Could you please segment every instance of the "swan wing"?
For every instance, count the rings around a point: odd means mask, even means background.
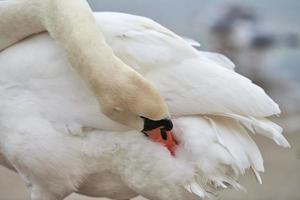
[[[226,113],[257,117],[263,117],[281,113],[278,106],[262,89],[254,84],[246,78],[233,71],[234,65],[231,61],[222,55],[211,53],[198,51],[182,38],[155,22],[147,18],[118,13],[97,13],[95,15],[99,24],[103,24],[102,29],[108,42],[112,47],[114,51],[123,61],[132,66],[152,82],[165,98],[169,106],[172,115],[177,116],[199,114],[213,114]]]

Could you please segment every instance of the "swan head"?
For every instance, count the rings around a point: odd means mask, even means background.
[[[172,129],[172,124],[166,103],[160,94],[152,85],[152,84],[136,72],[132,70],[133,71],[125,72],[119,76],[119,79],[113,78],[111,79],[119,82],[109,83],[105,92],[97,93],[99,94],[98,99],[101,106],[101,109],[104,114],[111,119],[122,124],[139,131],[148,130],[150,126],[154,129],[160,126],[164,127],[168,130]],[[124,77],[124,73],[128,73],[125,75]]]
[[[131,78],[123,82],[121,88],[110,88],[110,91],[114,91],[114,93],[108,92],[104,92],[105,95],[110,94],[104,98],[99,98],[106,101],[100,102],[103,113],[113,120],[142,132],[153,141],[161,144],[167,148],[173,156],[174,155],[177,144],[172,132],[173,124],[169,116],[168,108],[160,94],[149,82],[142,77],[136,75]]]

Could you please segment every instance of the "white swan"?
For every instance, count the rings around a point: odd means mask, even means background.
[[[263,162],[259,149],[247,133],[251,132],[261,134],[274,140],[279,146],[288,147],[288,143],[281,133],[281,128],[265,118],[280,113],[278,106],[266,95],[262,89],[253,84],[249,80],[234,72],[232,63],[220,56],[197,51],[184,40],[170,31],[149,19],[120,13],[96,13],[95,17],[101,26],[107,42],[113,49],[116,55],[146,78],[160,91],[168,105],[170,113],[174,121],[174,133],[179,143],[175,157],[170,156],[168,150],[160,145],[149,140],[137,131],[128,131],[123,126],[108,119],[99,110],[95,96],[62,55],[62,51],[47,34],[41,34],[27,39],[0,52],[0,140],[1,164],[15,169],[27,183],[33,199],[57,200],[63,198],[73,192],[94,196],[103,196],[115,199],[128,199],[140,194],[150,199],[161,200],[203,199],[212,196],[215,191],[233,186],[236,190],[242,188],[237,181],[238,176],[244,173],[246,169],[252,168],[261,183],[259,173],[264,171]]]

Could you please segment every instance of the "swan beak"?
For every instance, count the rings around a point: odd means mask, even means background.
[[[142,132],[153,141],[161,144],[167,148],[173,156],[175,155],[175,151],[178,144],[171,130],[173,127],[172,121],[169,119],[165,119],[157,121],[150,120],[146,118],[144,118],[144,128]]]

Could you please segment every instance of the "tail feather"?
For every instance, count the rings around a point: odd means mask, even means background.
[[[258,183],[261,184],[262,184],[262,180],[260,175],[259,172],[254,168],[256,167],[251,167],[252,170],[255,176]]]
[[[253,118],[236,115],[214,116],[203,116],[183,117],[175,120],[175,133],[179,140],[182,146],[177,155],[179,159],[186,159],[194,165],[195,171],[194,180],[189,183],[187,187],[184,188],[202,198],[212,195],[214,192],[228,188],[245,191],[245,190],[238,182],[239,176],[244,174],[247,169],[252,169],[257,182],[261,184],[262,180],[259,173],[264,171],[263,160],[260,150],[248,133],[254,131],[272,139],[282,146],[287,147],[289,146],[288,142],[281,134],[282,129],[277,125],[266,119]]]
[[[287,148],[291,147],[289,143],[286,139],[282,134],[282,128],[273,122],[265,118],[261,118],[255,117],[257,118],[251,117],[247,117],[239,115],[233,114],[223,114],[221,115],[225,116],[239,120],[249,131],[253,133],[257,133],[271,139],[278,145]]]

